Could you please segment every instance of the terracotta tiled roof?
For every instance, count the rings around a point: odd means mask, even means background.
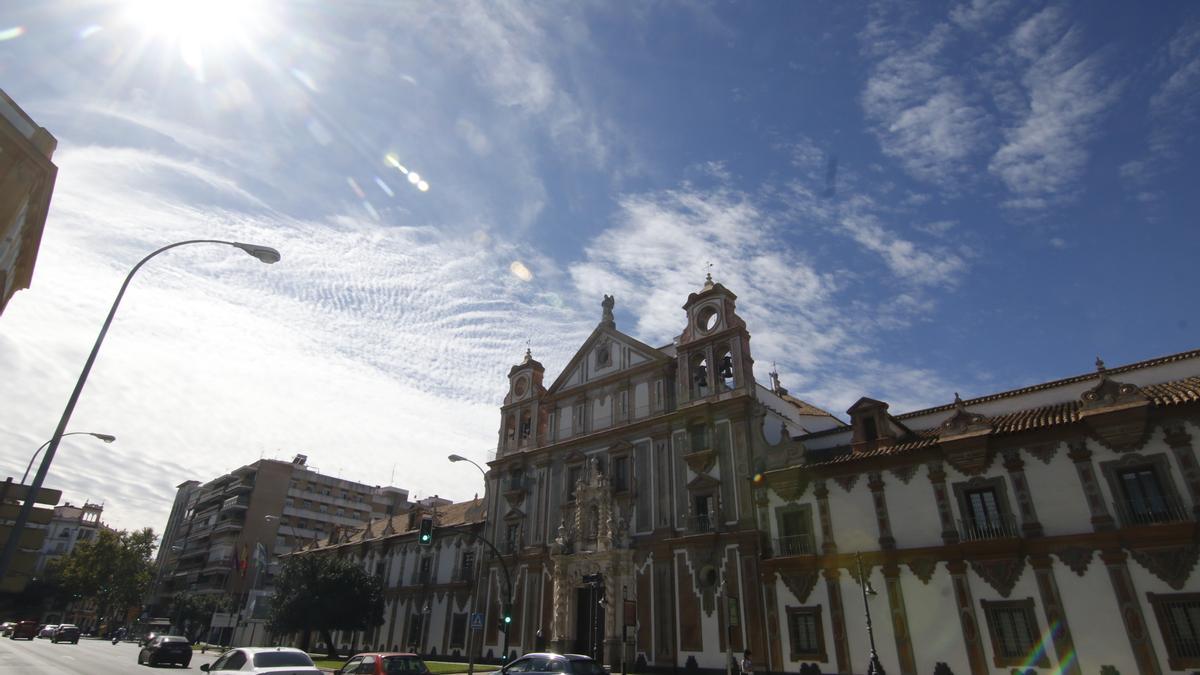
[[[376,521],[341,536],[336,544],[331,544],[329,539],[318,541],[317,548],[323,548],[358,544],[371,540],[403,536],[416,532],[417,528],[409,529],[408,524],[410,512],[406,512]],[[478,499],[441,506],[435,510],[436,518],[435,522],[438,527],[446,527],[483,522],[485,515],[482,499]],[[390,519],[392,534],[385,535]],[[415,519],[419,524],[420,516]]]
[[[1007,434],[1040,429],[1077,422],[1080,418],[1080,401],[1069,401],[990,417],[986,420],[992,427],[991,435]],[[812,460],[805,465],[811,467],[841,464],[885,455],[894,456],[933,445],[937,442],[939,429],[935,427],[918,431],[911,440],[865,452],[852,453],[849,446],[840,446],[822,450],[810,451],[809,456]],[[1200,375],[1173,381],[1143,386],[1141,390],[1150,400],[1152,405],[1160,407],[1200,402]],[[1111,374],[1116,369],[1107,371]]]
[[[966,400],[963,403],[968,406],[1045,390],[1097,378],[1097,373],[1093,371],[1085,374],[1047,382]],[[1192,359],[1200,358],[1200,349],[1197,349],[1107,369],[1106,374],[1112,379],[1116,379],[1119,374],[1131,371]],[[939,411],[949,411],[954,409],[954,403],[905,413],[895,416],[902,419],[920,416]],[[1186,382],[1196,378],[1187,378]],[[1147,385],[1153,387],[1162,385]]]
[[[820,416],[834,417],[832,414],[800,399],[794,397],[789,394],[777,395],[797,409],[799,413],[803,415]]]
[[[1005,414],[990,418],[989,422],[993,425],[993,434],[1011,433],[1042,428],[1078,421],[1079,402],[1072,401],[1065,403],[1057,404]]]
[[[1176,381],[1149,385],[1141,388],[1143,393],[1149,397],[1156,406],[1165,406],[1200,401],[1200,377],[1190,377]]]

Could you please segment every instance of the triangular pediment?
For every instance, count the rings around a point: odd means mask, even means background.
[[[649,363],[664,363],[672,360],[665,353],[602,323],[592,333],[575,354],[548,390],[550,394],[587,384],[623,371],[641,367]],[[606,360],[601,354],[606,347],[608,352]]]
[[[846,411],[849,414],[853,414],[859,411],[882,407],[887,408],[889,404],[867,397],[862,397]]]

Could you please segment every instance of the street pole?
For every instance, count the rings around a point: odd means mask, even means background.
[[[724,614],[726,651],[726,675],[732,675],[733,659],[731,640],[731,629],[729,613],[729,606],[725,580],[723,579],[720,585],[719,592],[722,605],[719,616]]]
[[[884,670],[878,658],[874,641],[872,625],[868,599],[868,595],[874,595],[875,593],[869,586],[868,582],[863,572],[861,557],[861,553],[857,553],[856,556],[865,613],[867,633],[868,633],[870,648],[870,654],[867,675],[886,675]]]
[[[199,243],[211,243],[233,246],[244,251],[269,265],[280,260],[280,254],[274,249],[263,246],[218,240],[186,240],[161,247],[141,259],[128,273],[108,313],[48,446],[13,526],[0,558],[0,582],[4,579],[18,548],[20,536],[27,524],[37,495],[42,486],[70,419],[109,328],[125,292],[137,271],[149,260],[163,252],[176,247]]]

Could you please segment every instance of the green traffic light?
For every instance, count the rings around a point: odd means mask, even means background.
[[[511,616],[507,616],[507,614],[504,618],[504,621],[507,625],[507,623],[511,623],[512,619]]]

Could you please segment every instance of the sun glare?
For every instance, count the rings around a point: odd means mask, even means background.
[[[187,44],[196,49],[212,48],[247,37],[259,25],[264,13],[260,0],[126,0],[124,16],[150,37]]]

